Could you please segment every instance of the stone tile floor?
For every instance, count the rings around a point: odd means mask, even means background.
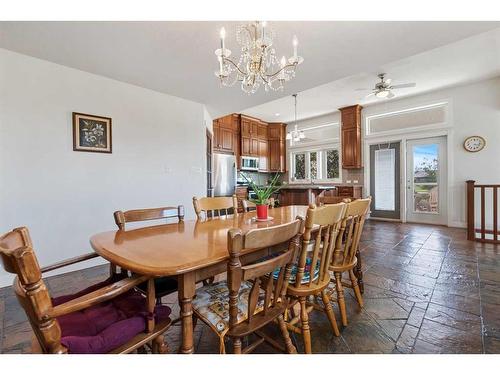
[[[359,309],[350,290],[346,293],[349,323],[347,327],[342,328],[340,337],[333,336],[325,315],[316,312],[310,315],[314,353],[500,353],[500,246],[465,241],[465,230],[435,226],[368,221],[365,227],[360,247],[363,264],[365,288],[365,308]],[[0,348],[3,353],[30,353],[31,329],[22,310],[18,304],[11,288],[2,288],[0,292]],[[67,294],[106,278],[108,270],[106,266],[99,266],[46,279],[52,295]],[[217,353],[219,344],[216,336],[202,323],[198,323],[195,332],[196,352],[201,353]],[[180,342],[180,326],[174,326],[167,332],[166,340],[174,353]],[[174,316],[178,315],[176,296],[172,295],[163,301],[172,306]],[[273,353],[274,349],[262,344],[256,353]],[[303,349],[300,335],[293,335],[299,351]],[[270,334],[279,334],[274,327],[270,327]],[[337,305],[333,306],[340,324]]]

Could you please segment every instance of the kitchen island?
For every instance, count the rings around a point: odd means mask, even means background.
[[[346,198],[362,198],[362,185],[348,184],[344,184],[331,184],[327,185],[315,184],[287,184],[282,186],[279,192],[279,197],[280,205],[284,206],[293,205],[307,205],[316,202],[316,198],[319,196],[338,196]]]

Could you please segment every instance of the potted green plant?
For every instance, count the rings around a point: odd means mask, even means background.
[[[252,202],[256,204],[257,214],[257,219],[262,220],[268,219],[268,212],[269,200],[273,194],[277,192],[281,187],[279,181],[280,174],[276,172],[276,174],[272,179],[267,186],[258,186],[252,179],[248,177],[244,174],[242,174],[243,178],[248,182],[250,187],[255,193],[257,197],[256,199],[251,199]]]

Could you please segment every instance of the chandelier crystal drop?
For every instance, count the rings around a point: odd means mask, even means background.
[[[236,39],[241,48],[241,54],[238,60],[230,58],[232,53],[225,45],[226,31],[222,27],[220,31],[220,48],[215,51],[220,68],[214,73],[219,79],[222,86],[231,86],[239,81],[243,91],[249,94],[257,92],[260,87],[264,86],[265,91],[273,90],[274,91],[283,90],[284,84],[294,78],[297,66],[302,63],[304,59],[298,55],[298,39],[294,35],[293,42],[293,56],[287,59],[284,55],[278,60],[273,43],[276,34],[273,29],[268,26],[267,22],[256,21],[238,26]]]
[[[286,138],[290,142],[290,146],[292,146],[296,143],[300,142],[301,140],[305,138],[305,134],[303,130],[298,130],[297,117],[297,94],[293,94],[294,99],[295,113],[295,120],[294,129],[291,131],[287,133]]]

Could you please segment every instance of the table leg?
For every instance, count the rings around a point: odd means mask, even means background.
[[[179,351],[184,354],[189,354],[194,352],[193,323],[192,299],[193,299],[195,292],[195,274],[192,272],[178,276],[178,294],[180,309],[180,315],[182,326],[182,342]]]
[[[364,286],[363,277],[362,266],[362,262],[359,249],[356,252],[357,264],[353,271],[358,281],[359,288],[361,293],[364,293]]]

